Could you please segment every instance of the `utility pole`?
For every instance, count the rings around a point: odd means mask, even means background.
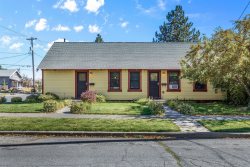
[[[32,62],[33,77],[33,89],[35,93],[35,73],[34,60],[34,56],[33,41],[36,40],[37,40],[37,38],[31,37],[26,39],[29,40],[30,40],[31,44],[31,48]]]

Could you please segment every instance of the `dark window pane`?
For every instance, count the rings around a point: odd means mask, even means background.
[[[176,89],[180,89],[180,87],[179,83],[180,85],[179,72],[170,72],[169,75],[169,89],[175,90]]]
[[[120,89],[120,72],[110,72],[110,88],[113,89]]]
[[[130,89],[140,89],[140,72],[130,72]]]
[[[195,90],[202,91],[206,90],[206,84],[201,83],[197,82],[195,84]]]

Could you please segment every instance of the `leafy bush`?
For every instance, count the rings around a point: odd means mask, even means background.
[[[81,95],[81,100],[84,102],[92,103],[96,102],[96,92],[94,91],[86,91],[87,92],[83,92]]]
[[[194,107],[189,104],[185,103],[179,103],[176,109],[178,110],[176,111],[180,111],[178,112],[189,115],[195,112],[195,111]]]
[[[29,95],[28,97],[27,95],[25,102],[30,103],[34,103],[39,102],[38,96],[36,95]]]
[[[236,86],[231,86],[228,90],[227,95],[227,99],[226,99],[229,104],[236,105],[236,106],[239,105],[246,105],[248,102],[248,97],[243,87],[242,87],[238,85],[234,85]]]
[[[63,108],[64,106],[64,102],[60,101],[61,102],[54,100],[46,100],[48,101],[44,101],[43,106],[44,104],[44,111],[47,112],[54,112],[58,110],[59,109]]]
[[[56,100],[54,96],[50,95],[46,95],[42,94],[38,96],[38,100],[43,102],[49,100]]]
[[[150,109],[150,113],[153,115],[159,115],[163,114],[165,110],[164,109],[162,104],[161,103],[157,103],[157,102],[150,100],[152,101],[150,101],[146,104],[149,108]]]
[[[22,98],[20,97],[12,97],[11,100],[12,103],[18,103],[22,102]]]
[[[168,100],[167,102],[166,100],[166,104],[169,108],[173,109],[176,109],[179,103],[179,101],[175,100]]]
[[[145,105],[150,102],[153,101],[149,98],[141,98],[137,100],[136,99],[136,103],[141,105]]]
[[[102,103],[106,102],[106,97],[104,95],[100,94],[96,94],[96,102]]]
[[[60,98],[57,94],[50,92],[46,92],[45,95],[53,96],[53,99],[59,100]]]
[[[5,103],[7,100],[4,96],[2,97],[0,97],[0,104]]]
[[[70,99],[65,99],[64,101],[63,99],[64,106],[70,106],[72,104],[72,100]]]
[[[71,104],[70,111],[71,113],[76,114],[84,113],[88,111],[91,111],[91,105],[90,103],[82,102],[74,102]]]

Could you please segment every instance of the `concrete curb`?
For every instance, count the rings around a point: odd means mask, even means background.
[[[250,138],[250,133],[239,133],[219,132],[98,132],[78,131],[0,131],[0,135],[22,135],[51,136],[66,136],[93,137],[123,137],[144,138],[164,138],[183,139],[206,139],[227,138]]]

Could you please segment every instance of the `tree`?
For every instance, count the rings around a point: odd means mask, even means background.
[[[166,22],[162,23],[164,24],[160,26],[159,29],[160,32],[155,31],[155,38],[153,38],[153,42],[196,42],[200,40],[200,33],[198,30],[197,32],[195,28],[192,28],[193,24],[192,22],[188,22],[188,17],[185,17],[184,11],[180,5],[177,5],[175,9],[169,12],[168,13],[166,17]]]
[[[100,34],[97,34],[97,36],[95,40],[95,43],[100,43],[104,42]]]
[[[185,57],[181,62],[182,69],[183,73],[183,77],[196,81],[204,82],[209,81],[213,84],[214,87],[219,87],[225,89],[229,95],[236,94],[238,97],[240,94],[244,94],[248,97],[249,101],[248,103],[250,108],[250,14],[242,20],[236,21],[234,29],[228,29],[224,30],[220,28],[216,30],[210,39],[204,38],[202,42],[192,46],[191,49]]]

